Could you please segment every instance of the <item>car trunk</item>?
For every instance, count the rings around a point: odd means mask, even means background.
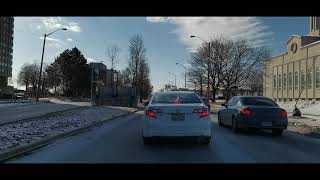
[[[191,122],[197,120],[199,120],[201,113],[202,112],[194,113],[192,112],[196,109],[199,109],[208,108],[202,104],[198,103],[194,103],[196,104],[151,104],[153,105],[148,108],[157,109],[161,111],[161,112],[156,113],[157,118],[161,121],[170,122],[174,122],[178,123],[183,122]]]
[[[280,112],[283,111],[281,108],[274,106],[245,106],[251,109],[249,110],[255,114],[249,115],[248,119],[255,120],[257,124],[257,126],[271,126],[278,123],[276,122],[284,118],[280,117]]]

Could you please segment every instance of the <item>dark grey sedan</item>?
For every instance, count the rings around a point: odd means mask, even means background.
[[[287,129],[288,121],[287,116],[287,112],[283,109],[278,106],[273,100],[266,97],[260,96],[233,96],[227,104],[223,104],[221,105],[227,107],[218,111],[218,124],[221,126],[227,125],[232,127],[233,132],[237,133],[240,130],[238,129],[247,128],[266,129],[271,130],[274,135],[282,135],[284,129]]]

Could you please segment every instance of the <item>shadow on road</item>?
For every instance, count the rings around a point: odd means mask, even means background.
[[[144,145],[147,148],[155,148],[160,149],[158,148],[171,149],[193,149],[206,148],[211,145],[210,144],[208,145],[202,144],[196,141],[198,140],[194,139],[185,139],[176,138],[172,139],[156,139],[152,144]],[[212,141],[211,143],[213,143]]]

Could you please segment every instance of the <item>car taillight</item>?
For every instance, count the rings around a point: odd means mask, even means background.
[[[149,109],[145,112],[147,113],[145,114],[151,118],[155,118],[156,117],[156,113],[160,113],[162,111],[158,109]]]
[[[200,116],[200,118],[203,118],[209,116],[209,114],[208,110],[204,108],[205,109],[195,109],[194,108],[193,113],[201,113]]]
[[[241,109],[240,112],[241,114],[246,115],[251,115],[255,113],[251,111],[248,107],[245,107]]]
[[[147,111],[149,112],[147,113],[150,118],[155,118],[155,112],[151,111]]]
[[[285,111],[281,111],[280,113],[280,117],[285,118],[287,118],[287,112]]]

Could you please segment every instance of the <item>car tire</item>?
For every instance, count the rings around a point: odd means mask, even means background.
[[[273,129],[272,132],[273,135],[276,136],[282,136],[283,132],[283,129]]]
[[[143,143],[146,145],[152,144],[152,142],[153,142],[151,137],[144,137],[143,135]]]
[[[239,127],[238,129],[234,116],[232,119],[232,130],[235,134],[239,133]]]

